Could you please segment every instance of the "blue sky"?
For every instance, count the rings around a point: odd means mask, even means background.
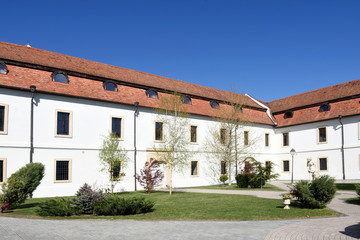
[[[6,0],[1,3],[2,30],[0,32],[0,41],[25,45],[28,41],[34,47],[73,56],[168,77],[224,90],[234,90],[243,94],[247,93],[264,101],[269,101],[320,88],[360,78],[360,0],[325,0],[233,0],[186,0],[80,1],[28,1]]]

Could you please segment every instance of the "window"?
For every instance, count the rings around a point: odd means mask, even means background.
[[[7,134],[7,124],[8,120],[7,122],[8,116],[8,105],[6,104],[0,104],[0,134]]]
[[[272,173],[268,170],[272,170],[269,168],[271,165],[271,161],[265,161],[265,169],[266,175],[270,175]]]
[[[151,98],[158,99],[158,93],[154,90],[150,89],[146,91],[146,93],[147,97]]]
[[[226,142],[226,129],[222,128],[220,130],[220,143],[224,145]]]
[[[72,137],[72,112],[59,110],[56,110],[56,129],[55,136],[62,137]]]
[[[190,126],[190,137],[191,139],[190,138],[191,143],[197,143],[197,126]]]
[[[123,138],[122,123],[122,118],[116,117],[112,117],[111,120],[111,128],[112,133],[114,133],[117,137],[122,139]]]
[[[163,141],[163,122],[155,122],[155,140],[159,141]]]
[[[109,91],[113,91],[117,92],[117,86],[114,82],[110,81],[107,81],[103,83],[103,85],[104,89]]]
[[[244,131],[244,145],[247,146],[249,145],[249,132],[248,131]]]
[[[321,127],[319,128],[318,129],[318,143],[326,143],[327,141],[327,136],[326,127]]]
[[[63,83],[67,83],[69,82],[68,77],[66,73],[61,71],[55,71],[51,76],[53,81],[56,82]]]
[[[322,171],[326,171],[328,170],[327,163],[327,158],[319,158],[319,170]]]
[[[198,176],[198,161],[191,161],[191,176]]]
[[[55,182],[70,182],[71,180],[71,160],[66,160],[62,159],[60,160],[55,160]]]
[[[192,102],[192,101],[190,97],[188,96],[183,96],[183,103],[186,104],[190,104],[191,106]]]
[[[289,146],[289,133],[287,132],[285,133],[283,133],[282,136],[282,145],[285,146]]]
[[[221,174],[227,174],[227,165],[225,161],[221,161]]]
[[[294,113],[292,112],[294,111],[286,111],[284,114],[284,119],[291,118],[292,118]]]
[[[330,111],[330,107],[331,109],[330,104],[326,103],[324,104],[323,104],[320,106],[318,111],[321,112]]]
[[[4,183],[6,180],[6,159],[0,159],[0,183]]]
[[[120,178],[121,178],[121,164],[122,166],[121,162],[118,162],[114,163],[111,167],[111,180],[116,180]]]
[[[219,103],[216,101],[212,100],[211,102],[210,100],[210,104],[213,109],[219,109]]]
[[[244,112],[243,111],[241,106],[236,104],[235,103],[234,108],[235,112],[240,113]]]
[[[283,172],[290,172],[290,161],[288,160],[283,160],[282,168]]]
[[[0,61],[0,74],[5,74],[5,76],[8,72],[8,71],[7,67],[5,63]]]
[[[265,133],[265,147],[269,147],[269,133]]]

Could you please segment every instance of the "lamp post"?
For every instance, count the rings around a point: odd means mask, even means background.
[[[293,147],[290,151],[290,153],[292,157],[292,167],[291,180],[291,184],[293,184],[293,172],[294,160],[294,156],[296,153],[295,149]]]

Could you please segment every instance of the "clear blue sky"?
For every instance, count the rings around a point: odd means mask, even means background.
[[[25,45],[28,42],[34,47],[73,56],[168,77],[224,90],[236,89],[241,94],[247,93],[264,101],[268,101],[360,78],[360,1],[356,0],[233,0],[175,0],[75,1],[28,1],[6,0],[1,2],[1,22],[0,41]]]

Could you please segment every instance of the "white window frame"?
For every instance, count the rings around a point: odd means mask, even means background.
[[[281,169],[282,173],[290,173],[291,171],[291,164],[290,160],[284,159],[286,160],[282,160],[282,164]],[[284,161],[288,161],[289,163],[289,171],[284,171]]]
[[[68,138],[72,138],[73,136],[73,112],[68,110],[64,110],[56,109],[55,112],[55,126],[54,133],[55,137]],[[69,113],[69,134],[67,135],[58,134],[57,131],[57,126],[58,120],[57,118],[58,112],[65,113]]]
[[[326,144],[328,141],[327,127],[325,126],[321,126],[323,127],[318,127],[317,130],[317,144]],[[320,130],[321,128],[325,128],[325,133],[326,141],[322,142],[320,142]]]
[[[318,157],[318,168],[319,172],[328,172],[329,170],[328,157]],[[326,163],[327,169],[325,170],[320,170],[320,165],[321,167],[320,163],[320,159],[322,159],[325,158],[326,159]]]
[[[282,146],[283,147],[290,147],[290,132],[282,132],[281,136]],[[286,134],[288,134],[288,145],[284,145],[284,134],[288,133]]]
[[[110,118],[110,132],[112,132],[112,119],[114,118],[121,119],[120,133],[120,137],[117,138],[120,140],[124,140],[124,117],[122,116],[111,115]]]
[[[54,183],[67,183],[72,182],[72,159],[55,159],[54,162]],[[56,165],[57,161],[67,161],[69,162],[68,167],[69,168],[68,171],[69,171],[68,174],[69,178],[66,180],[57,180],[56,177]]]
[[[0,106],[3,106],[4,108],[4,127],[3,131],[0,131],[0,135],[7,135],[8,133],[8,104],[4,104],[0,103]]]
[[[7,159],[5,158],[0,158],[1,161],[3,161],[3,181],[0,181],[1,184],[6,182],[7,178]]]
[[[198,144],[199,140],[198,135],[198,125],[190,125],[190,143],[193,144]],[[194,142],[191,141],[191,127],[196,127],[196,134],[195,132],[196,136],[196,141]]]
[[[197,160],[191,160],[190,163],[190,176],[193,177],[199,177],[199,161]],[[196,162],[197,164],[197,174],[195,175],[192,174],[192,162]]]

